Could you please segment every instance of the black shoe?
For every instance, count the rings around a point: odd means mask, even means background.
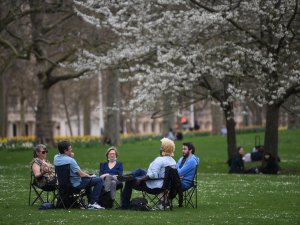
[[[130,181],[134,180],[134,178],[131,174],[127,174],[129,175],[117,176],[118,181],[123,182]]]

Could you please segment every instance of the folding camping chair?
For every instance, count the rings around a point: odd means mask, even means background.
[[[103,187],[101,192],[100,199],[98,202],[98,204],[106,208],[113,208],[115,205],[115,208],[119,208],[120,206],[119,201],[118,203],[117,199],[112,200],[111,195],[110,197],[110,192],[106,192]],[[118,183],[116,187],[116,191],[119,191],[120,189],[120,195],[119,200],[121,200],[121,196],[123,188],[123,183]]]
[[[165,168],[165,177],[163,178],[159,178],[163,180],[163,184],[161,189],[159,193],[153,194],[155,193],[149,193],[145,191],[142,191],[143,197],[147,199],[149,204],[150,208],[154,210],[155,209],[159,206],[162,206],[162,208],[158,208],[164,210],[168,209],[168,207],[171,211],[173,207],[172,200],[176,195],[182,196],[182,192],[180,180],[178,173],[176,169],[169,166]],[[180,200],[183,197],[179,197]],[[156,179],[151,179],[154,180],[158,180]]]
[[[121,202],[121,197],[123,189],[123,183],[118,183],[116,189],[117,191],[118,189],[120,193],[120,197],[119,199]],[[115,198],[114,203],[115,207],[118,208],[122,206],[120,205],[119,202],[118,203],[116,199]]]
[[[38,200],[42,203],[47,202],[51,199],[50,203],[54,204],[57,197],[57,186],[53,185],[54,186],[48,186],[44,188],[38,187],[36,180],[32,171],[31,170],[30,180],[29,197],[28,204],[29,206],[33,206]],[[33,196],[31,195],[35,194],[35,196]],[[52,195],[52,197],[49,196]]]
[[[71,183],[70,178],[70,164],[66,164],[59,166],[55,166],[55,171],[57,176],[58,182],[58,188],[57,207],[67,209],[72,208],[87,208],[86,204],[85,203],[84,197],[86,194],[85,189],[82,189],[74,188]]]
[[[184,189],[183,192],[183,199],[184,207],[192,206],[190,207],[194,208],[197,208],[197,171],[198,167],[197,165],[195,171],[194,176],[192,181],[191,179],[191,185],[188,189]]]

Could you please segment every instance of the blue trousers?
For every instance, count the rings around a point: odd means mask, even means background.
[[[80,185],[75,188],[82,189],[86,189],[89,203],[92,204],[98,201],[103,187],[103,180],[99,177],[83,177],[82,176]]]
[[[148,188],[145,182],[137,182],[137,179],[133,179],[135,180],[127,181],[125,182],[125,186],[122,192],[121,197],[121,207],[125,209],[128,209],[130,205],[130,201],[133,189],[141,191],[145,191],[148,193],[153,194],[157,194],[161,193],[161,189],[160,188],[156,188],[152,189]],[[145,176],[148,173],[144,170],[139,168],[130,173],[134,178],[137,178]]]

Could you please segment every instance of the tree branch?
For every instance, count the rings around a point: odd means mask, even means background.
[[[53,29],[58,25],[62,23],[66,20],[73,16],[74,14],[75,13],[71,13],[69,14],[68,14],[54,22],[54,23],[48,26],[43,28],[42,31],[43,34],[45,34],[52,30]]]
[[[48,88],[52,86],[58,82],[60,81],[72,79],[78,78],[83,75],[87,72],[91,71],[89,70],[91,69],[85,69],[76,73],[70,74],[66,74],[59,76],[52,77],[54,76],[49,77],[48,81],[46,85],[47,88],[48,86]]]
[[[297,14],[298,8],[298,4],[299,0],[296,0],[295,5],[294,11],[293,14],[288,22],[287,27],[286,27],[288,31],[290,28],[292,23],[295,19]],[[286,37],[286,35],[285,35],[279,40],[278,45],[276,51],[277,55],[278,54],[281,48],[284,44],[284,41]],[[292,33],[294,34],[293,31]]]
[[[30,58],[30,54],[29,53],[31,49],[31,47],[30,45],[27,49],[23,49],[19,51],[8,41],[4,39],[3,40],[0,36],[0,45],[1,45],[12,50],[12,51],[15,56],[16,57],[20,59],[28,59]]]
[[[5,40],[0,37],[0,44],[11,49],[16,56],[20,55],[18,51],[16,49],[12,44]]]
[[[264,41],[254,34],[248,30],[245,29],[240,25],[232,19],[228,19],[223,13],[221,16],[239,30],[244,32],[249,36],[255,40],[262,45],[265,46],[270,49],[271,47],[268,43]],[[191,2],[199,7],[204,9],[209,12],[213,13],[217,13],[220,12],[212,8],[206,6],[195,0],[190,0]]]
[[[56,68],[59,63],[63,62],[69,58],[70,56],[75,55],[73,54],[77,51],[74,49],[71,51],[70,51],[67,53],[63,55],[61,56],[63,57],[61,57],[55,61],[51,61],[51,66],[49,66],[49,68],[44,72],[48,75],[51,74],[52,71]]]
[[[151,119],[155,119],[160,118],[164,116],[169,115],[173,113],[177,110],[179,109],[183,109],[187,108],[191,105],[196,103],[202,100],[208,99],[206,95],[205,97],[193,99],[194,100],[190,101],[184,105],[178,108],[177,107],[173,109],[172,107],[170,110],[159,110],[155,112],[151,115]]]
[[[48,8],[40,7],[35,8],[22,11],[20,10],[22,9],[15,9],[13,13],[12,10],[9,10],[9,11],[4,18],[0,20],[0,31],[1,31],[8,25],[14,21],[22,18],[25,16],[35,13],[41,13],[39,12],[46,13],[52,13],[65,12],[69,12],[70,14],[70,10],[66,10],[62,8],[61,9],[57,8],[61,5],[60,4],[58,5],[52,6]]]
[[[286,93],[283,98],[279,103],[282,104],[284,101],[285,100],[291,96],[292,95],[300,93],[300,84],[296,84],[292,86],[286,90]]]

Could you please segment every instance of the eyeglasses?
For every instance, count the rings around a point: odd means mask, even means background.
[[[41,151],[42,154],[48,153],[48,151]]]

